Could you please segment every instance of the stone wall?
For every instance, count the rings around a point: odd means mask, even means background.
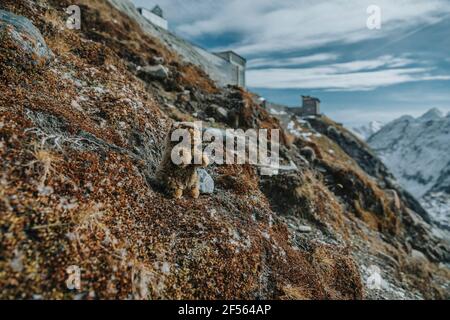
[[[140,14],[132,2],[128,0],[108,0],[112,5],[138,22],[142,28],[153,36],[158,38],[165,45],[179,54],[184,60],[200,67],[220,86],[235,85],[240,85],[237,82],[237,73],[236,66],[217,56],[191,43],[169,31],[159,28],[148,21]]]
[[[139,10],[142,15],[152,23],[166,30],[168,30],[168,21],[165,19],[144,8],[140,8]]]

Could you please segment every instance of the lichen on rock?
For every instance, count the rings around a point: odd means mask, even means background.
[[[49,62],[54,56],[52,52],[47,45],[39,30],[34,26],[32,22],[23,16],[19,16],[7,11],[0,10],[0,35],[3,43],[2,48],[5,49],[5,43],[9,40],[16,49],[21,49],[13,53],[18,56],[26,55],[32,64],[35,65]],[[10,47],[9,50],[14,50],[14,47]],[[22,63],[25,61],[21,61],[18,63]]]

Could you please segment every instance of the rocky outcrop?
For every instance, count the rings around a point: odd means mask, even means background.
[[[426,222],[431,222],[430,218],[428,214],[417,200],[397,183],[393,175],[383,163],[368,146],[367,144],[357,138],[345,129],[331,123],[324,118],[311,118],[307,120],[315,130],[327,136],[338,144],[351,158],[355,160],[360,167],[368,174],[378,180],[381,185],[388,189],[395,189],[407,204],[407,206],[419,214]]]
[[[31,21],[24,17],[16,15],[8,11],[0,10],[0,36],[2,44],[2,55],[3,59],[9,59],[8,64],[17,66],[21,65],[26,66],[30,64],[35,66],[42,63],[47,63],[54,58],[52,51],[48,47],[39,30],[33,25]]]
[[[307,120],[315,130],[327,136],[338,144],[349,156],[356,160],[360,167],[371,176],[378,178],[393,177],[385,166],[377,156],[369,149],[365,143],[359,140],[353,135],[343,128],[338,128],[338,126],[328,123],[321,118],[309,118]]]
[[[138,70],[138,76],[145,81],[152,82],[150,81],[157,80],[163,80],[168,78],[169,76],[169,70],[165,67],[162,65],[158,65],[154,66],[146,66]]]

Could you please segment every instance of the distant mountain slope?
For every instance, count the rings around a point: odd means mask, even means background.
[[[377,133],[368,139],[368,143],[378,154],[404,187],[421,201],[438,222],[450,228],[449,218],[450,206],[450,115],[445,116],[437,109],[432,109],[417,119],[410,116],[404,116],[386,125]]]
[[[354,133],[359,137],[364,140],[366,140],[376,133],[382,128],[384,124],[382,122],[376,121],[371,121],[370,123],[358,127],[354,127],[350,130]]]

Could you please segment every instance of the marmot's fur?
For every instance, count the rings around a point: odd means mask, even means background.
[[[199,197],[200,193],[200,183],[197,171],[197,167],[206,167],[209,163],[208,157],[202,152],[201,148],[196,148],[194,141],[201,138],[201,130],[192,123],[175,123],[172,127],[166,139],[164,155],[162,160],[157,170],[156,177],[157,182],[161,186],[172,196],[177,199],[180,199],[183,195],[187,193],[195,199]],[[171,139],[172,133],[178,129],[184,129],[188,131],[191,137],[190,153],[188,150],[180,149],[182,162],[179,166],[173,162],[171,157],[172,151],[179,143],[178,141],[173,142]],[[195,155],[199,155],[199,152],[202,153],[201,158],[201,164],[194,164]]]

